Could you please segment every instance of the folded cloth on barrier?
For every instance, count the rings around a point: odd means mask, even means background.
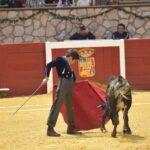
[[[98,105],[105,103],[105,91],[97,86],[93,83],[87,80],[83,80],[85,81],[76,82],[74,88],[74,106],[75,122],[75,126],[77,130],[88,130],[92,129],[99,128],[101,124],[101,119],[104,111],[102,108],[98,108]],[[61,112],[65,122],[67,122],[67,118],[66,113],[65,106],[63,103],[61,110]],[[56,88],[58,86],[54,86],[53,92],[53,96],[55,96]],[[109,117],[106,122],[107,123],[109,119]]]

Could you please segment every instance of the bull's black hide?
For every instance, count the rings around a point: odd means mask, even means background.
[[[105,109],[102,119],[101,127],[100,127],[102,132],[106,132],[105,123],[106,117],[109,116],[112,121],[112,123],[114,126],[113,132],[112,133],[112,137],[116,137],[116,132],[117,126],[119,123],[119,118],[118,113],[121,109],[123,112],[123,116],[124,122],[123,133],[126,134],[131,134],[131,130],[128,123],[128,110],[130,109],[132,102],[131,88],[127,80],[122,77],[123,76],[119,76],[117,77],[112,77],[108,83],[106,91],[106,103],[103,105],[101,105],[103,109]]]

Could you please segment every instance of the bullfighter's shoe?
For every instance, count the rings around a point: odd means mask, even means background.
[[[56,132],[53,127],[48,126],[47,132],[47,136],[51,136],[56,137],[62,136]]]
[[[83,133],[78,131],[77,131],[74,126],[68,126],[67,130],[67,134],[76,135],[81,135]]]

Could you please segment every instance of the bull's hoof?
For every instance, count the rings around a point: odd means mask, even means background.
[[[128,130],[123,130],[123,133],[126,134],[131,135],[132,133],[130,129]]]
[[[105,127],[101,128],[100,129],[102,133],[106,133],[107,131]]]
[[[116,138],[116,133],[113,133],[110,135],[114,138]]]

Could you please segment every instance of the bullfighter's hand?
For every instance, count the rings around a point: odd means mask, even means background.
[[[42,81],[41,85],[45,85],[48,81],[48,77],[45,77]]]

